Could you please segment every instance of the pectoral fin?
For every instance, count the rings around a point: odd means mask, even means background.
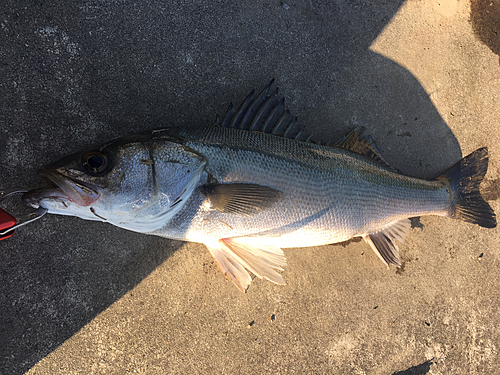
[[[245,292],[252,280],[247,270],[251,272],[260,278],[264,278],[277,284],[284,285],[285,283],[281,275],[275,270],[283,270],[282,267],[286,266],[286,260],[282,251],[279,247],[265,244],[265,240],[258,238],[232,238],[222,239],[213,244],[207,244],[209,250],[226,276],[233,282],[240,291]]]
[[[405,219],[401,220],[395,221],[385,226],[374,232],[362,236],[365,241],[367,242],[384,264],[388,265],[393,264],[399,267],[401,264],[399,257],[399,249],[394,240],[397,240],[403,242],[410,229],[411,223],[409,219]]]
[[[284,197],[283,192],[267,186],[255,184],[241,183],[229,183],[227,184],[212,184],[203,186],[202,191],[209,200],[211,208],[225,213],[236,214],[247,216],[255,215],[262,211],[270,208]]]

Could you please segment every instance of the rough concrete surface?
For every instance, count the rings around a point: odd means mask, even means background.
[[[497,2],[440,0],[380,1],[199,1],[3,0],[0,4],[0,123],[1,187],[21,185],[34,188],[44,184],[35,173],[40,167],[65,155],[116,137],[170,125],[189,126],[202,123],[210,126],[217,114],[223,115],[230,100],[239,105],[252,88],[262,89],[273,77],[300,123],[325,140],[337,139],[357,125],[366,125],[389,162],[409,175],[432,178],[465,155],[484,145],[490,149],[490,165],[482,190],[498,215],[500,211],[500,76]],[[0,243],[0,374],[12,374],[237,373],[426,374],[492,374],[500,372],[500,232],[443,218],[425,216],[400,247],[403,267],[387,270],[364,242],[285,251],[288,262],[284,275],[286,287],[256,279],[245,295],[226,281],[203,246],[137,234],[107,225],[67,217],[47,216]]]

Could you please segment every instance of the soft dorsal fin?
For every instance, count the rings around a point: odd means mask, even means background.
[[[271,94],[269,94],[270,89],[275,80],[273,79],[256,98],[254,90],[250,93],[237,111],[236,111],[231,103],[222,122],[216,121],[217,125],[223,127],[254,131],[281,136],[285,138],[308,142],[310,140],[311,134],[301,127],[298,123],[296,117],[292,116],[288,109],[285,107],[284,98],[278,99],[278,88]]]
[[[334,144],[334,146],[350,150],[356,153],[367,157],[375,161],[389,169],[393,171],[398,172],[396,168],[392,167],[382,156],[373,138],[369,135],[364,135],[366,128],[362,126],[357,127],[341,139]]]

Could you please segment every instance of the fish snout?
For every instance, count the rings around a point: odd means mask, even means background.
[[[38,174],[54,187],[54,189],[40,189],[45,191],[42,193],[45,194],[44,198],[64,198],[81,206],[88,206],[95,202],[101,195],[95,186],[63,175],[56,171],[48,170],[42,170]]]

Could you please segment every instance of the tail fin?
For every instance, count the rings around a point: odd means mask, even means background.
[[[488,163],[488,148],[481,148],[466,156],[442,175],[449,181],[451,190],[452,205],[449,216],[453,218],[476,224],[488,228],[492,228],[496,227],[496,217],[494,211],[490,206],[482,197],[480,193],[479,186],[483,179],[487,171]]]

